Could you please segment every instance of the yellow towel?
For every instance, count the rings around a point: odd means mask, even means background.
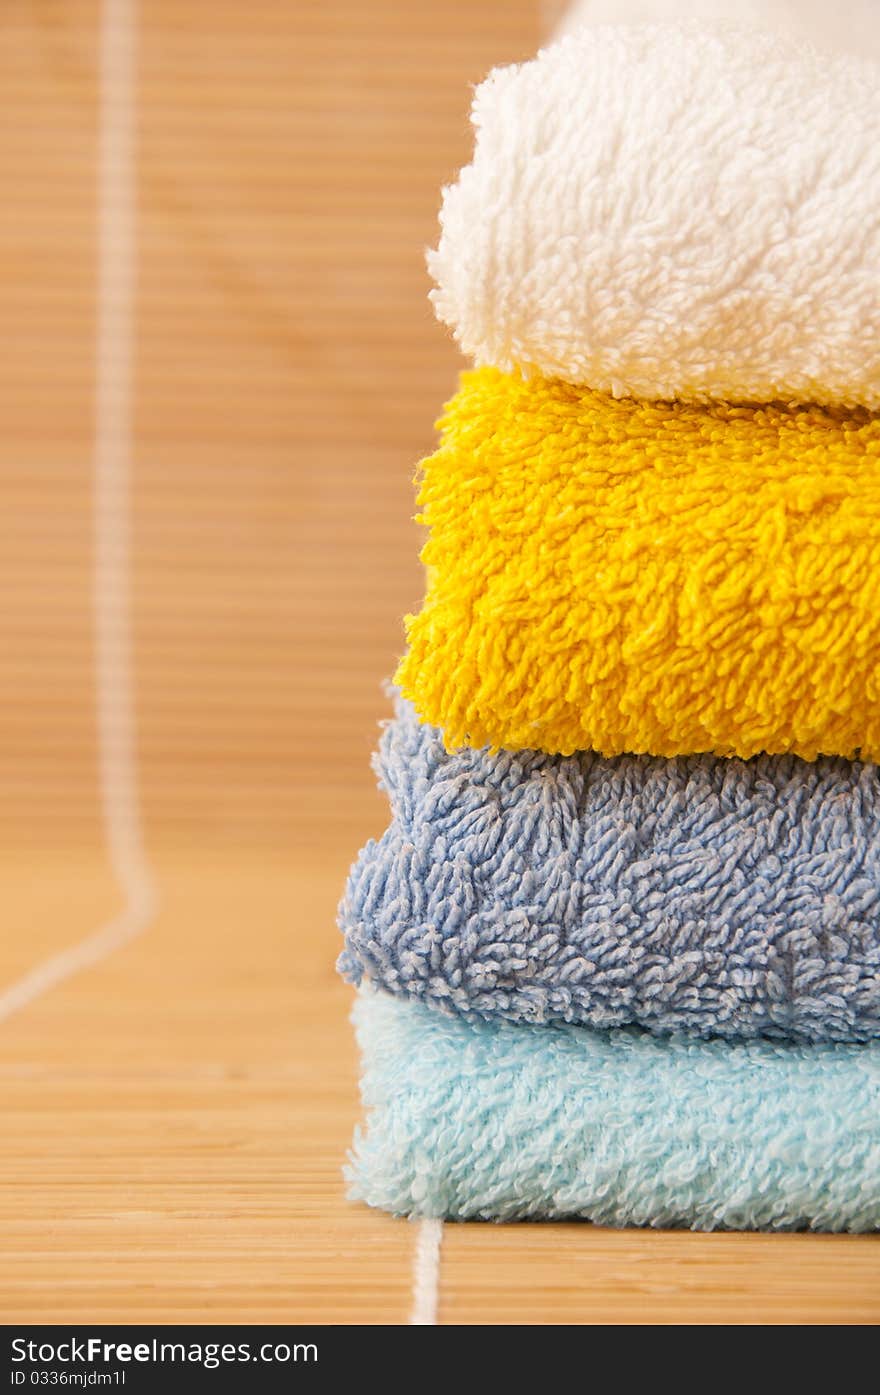
[[[658,404],[620,399],[555,380],[528,380],[487,368],[463,374],[461,390],[445,410],[440,448],[422,464],[419,519],[431,529],[422,554],[429,579],[421,613],[407,619],[409,647],[396,679],[423,719],[443,728],[447,743],[569,753],[577,749],[671,755],[706,751],[747,757],[757,753],[837,754],[880,761],[880,415],[812,407]]]

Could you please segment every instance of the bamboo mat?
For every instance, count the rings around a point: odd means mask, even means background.
[[[468,155],[467,90],[494,63],[526,57],[539,43],[539,6],[519,0],[366,5],[353,0],[182,0],[7,0],[0,11],[3,316],[0,320],[0,583],[2,587],[0,841],[3,887],[0,987],[17,990],[0,1015],[0,1078],[4,1127],[0,1315],[3,1320],[405,1322],[411,1310],[416,1228],[346,1203],[339,1171],[357,1110],[348,992],[335,978],[335,905],[349,859],[386,816],[368,765],[388,675],[401,645],[400,617],[420,596],[410,477],[456,374],[459,358],[427,307],[423,248],[433,240],[440,186]],[[439,1283],[440,1322],[876,1321],[880,1315],[880,1252],[874,1238],[645,1235],[559,1225],[445,1227]],[[96,392],[120,404],[115,360],[96,370],[101,296],[119,293],[98,252],[126,212],[99,198],[102,160],[113,162],[114,100],[102,86],[101,35],[108,13],[126,28],[135,61],[133,193],[137,232],[132,394],[122,436],[131,427],[129,588],[95,601],[104,525],[96,515]],[[107,749],[128,739],[102,711],[101,653],[123,613],[130,615],[136,763],[144,846],[160,900],[57,984],[44,969],[120,914],[132,831],[111,816],[138,793],[107,794]],[[102,575],[122,576],[110,554]]]

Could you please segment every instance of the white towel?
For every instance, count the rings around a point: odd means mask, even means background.
[[[880,57],[880,3],[875,0],[809,0],[575,0],[565,10],[554,31],[557,38],[585,24],[632,23],[697,20],[742,25],[778,31],[806,39],[820,47],[857,54],[863,57]]]
[[[444,193],[439,247],[428,256],[436,311],[477,362],[557,376],[616,394],[656,398],[811,401],[880,407],[880,64],[818,51],[781,35],[709,26],[583,27],[522,65],[494,70],[477,90],[472,111],[477,141],[473,161]]]

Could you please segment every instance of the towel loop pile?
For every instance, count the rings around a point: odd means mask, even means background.
[[[869,1231],[880,1227],[880,455],[880,66],[776,33],[706,24],[580,27],[525,64],[493,72],[475,94],[475,157],[444,196],[439,247],[430,257],[436,310],[476,362],[440,420],[440,445],[419,471],[428,589],[419,615],[407,617],[408,644],[375,765],[393,814],[387,833],[359,854],[340,907],[343,976],[356,985],[366,1127],[356,1137],[348,1172],[352,1196],[399,1214],[484,1219],[579,1217],[614,1225]]]

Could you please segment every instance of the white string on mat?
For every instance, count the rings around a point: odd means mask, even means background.
[[[413,1287],[412,1310],[410,1320],[410,1325],[437,1325],[438,1315],[441,1252],[443,1229],[443,1222],[439,1219],[429,1218],[418,1221],[413,1271]]]
[[[0,993],[0,1020],[6,1019],[59,983],[98,962],[145,929],[157,911],[157,894],[143,846],[134,733],[130,609],[130,491],[132,452],[132,398],[136,248],[136,160],[135,147],[137,0],[103,0],[100,17],[97,200],[98,245],[96,306],[95,427],[93,462],[95,545],[92,589],[96,663],[96,716],[101,801],[107,853],[123,902],[119,915],[82,940],[39,964]]]

